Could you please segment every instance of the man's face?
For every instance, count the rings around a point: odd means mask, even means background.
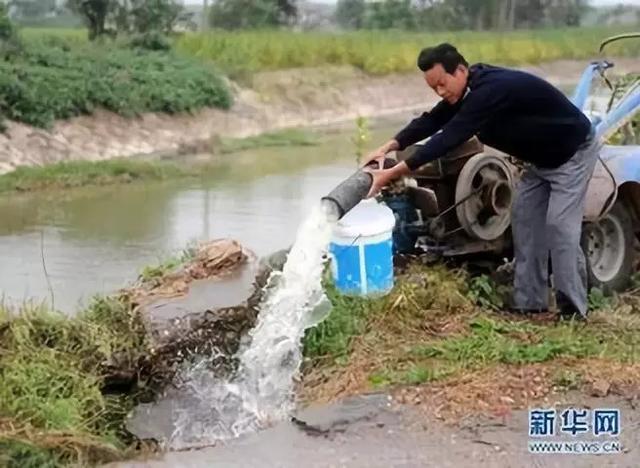
[[[423,74],[427,83],[439,96],[450,104],[454,104],[460,100],[464,95],[467,85],[468,69],[460,64],[452,74],[447,73],[441,64],[436,64],[430,69]]]

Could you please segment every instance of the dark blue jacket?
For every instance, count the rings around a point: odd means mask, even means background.
[[[430,111],[413,120],[395,136],[401,150],[427,137],[432,136],[406,163],[412,171],[429,162],[437,159],[475,135],[485,144],[542,168],[556,168],[571,158],[586,140],[590,130],[590,121],[566,96],[546,81],[528,73],[481,64],[470,67],[467,95],[453,106],[443,100]]]

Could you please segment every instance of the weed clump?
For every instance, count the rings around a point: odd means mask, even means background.
[[[116,299],[96,297],[86,310],[71,318],[50,311],[42,307],[26,306],[16,314],[4,307],[0,308],[0,377],[3,383],[0,387],[0,445],[4,464],[11,466],[57,466],[61,464],[91,464],[118,459],[131,439],[124,427],[125,414],[134,404],[134,397],[108,393],[107,388],[115,368],[133,367],[146,346],[142,324],[135,317],[126,303]]]

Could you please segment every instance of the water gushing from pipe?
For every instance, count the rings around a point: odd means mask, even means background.
[[[329,243],[333,227],[339,216],[331,204],[323,203],[315,208],[300,227],[282,272],[275,272],[271,275],[264,299],[261,303],[257,324],[250,333],[248,343],[240,350],[238,371],[230,378],[221,380],[208,369],[206,360],[187,370],[183,375],[185,397],[183,407],[174,408],[174,432],[167,446],[174,449],[213,444],[217,441],[232,438],[287,418],[294,407],[294,386],[302,361],[302,340],[305,330],[321,321],[330,309],[321,282]]]

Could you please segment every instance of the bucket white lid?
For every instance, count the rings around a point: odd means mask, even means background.
[[[374,199],[367,199],[362,201],[339,220],[334,229],[334,234],[343,237],[375,236],[384,233],[392,231],[396,221],[392,210],[385,205],[379,203]]]

